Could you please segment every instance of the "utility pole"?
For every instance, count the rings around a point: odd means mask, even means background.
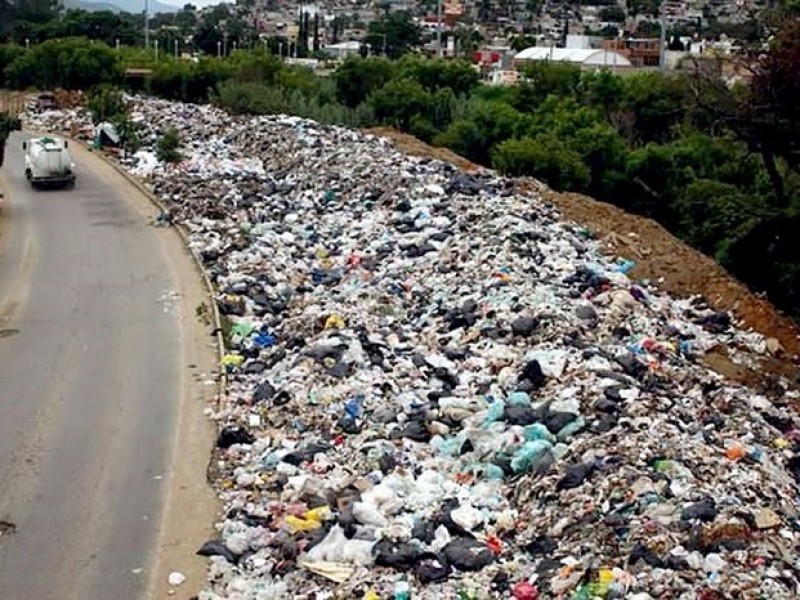
[[[442,19],[442,0],[437,0],[437,56],[442,59],[442,43],[441,39]]]
[[[660,30],[659,53],[659,68],[661,72],[664,72],[666,66],[665,63],[666,30],[666,20],[665,1],[662,0],[660,6]]]
[[[149,49],[149,0],[144,0],[144,30],[145,50]]]

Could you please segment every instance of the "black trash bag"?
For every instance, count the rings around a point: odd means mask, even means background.
[[[375,555],[375,565],[389,567],[402,571],[407,571],[413,568],[417,562],[420,556],[420,551],[409,543],[395,542],[385,539],[378,542],[375,546],[373,551]]]
[[[519,381],[527,381],[536,389],[544,385],[546,379],[540,364],[537,360],[533,360],[525,365],[522,372],[519,377]]]
[[[557,543],[551,538],[545,535],[540,535],[534,539],[525,546],[525,550],[532,555],[551,555],[557,548]]]
[[[465,530],[451,519],[451,512],[461,506],[457,498],[449,498],[444,501],[440,509],[433,517],[433,521],[437,527],[443,525],[453,537],[469,537],[470,533]]]
[[[258,385],[255,389],[253,393],[253,401],[256,403],[271,399],[277,392],[274,386],[268,381],[264,381]]]
[[[633,354],[626,354],[614,359],[622,368],[626,374],[636,378],[639,378],[647,372],[648,367]]]
[[[479,571],[493,562],[495,558],[493,554],[486,545],[473,538],[461,537],[453,540],[443,548],[443,553],[449,564],[461,571]]]
[[[411,535],[413,539],[417,539],[426,544],[430,544],[435,538],[435,532],[437,525],[433,522],[420,520],[414,524]]]
[[[417,563],[413,566],[413,571],[420,583],[424,584],[441,582],[447,580],[452,570],[446,558],[443,554],[430,552],[426,552],[419,555]]]
[[[230,564],[236,564],[237,558],[231,550],[225,546],[223,542],[219,540],[208,540],[196,551],[196,555],[209,557],[214,556],[220,556],[226,559]]]
[[[431,438],[431,435],[425,423],[420,421],[409,421],[402,430],[402,436],[417,442],[429,442]]]
[[[575,309],[575,313],[578,318],[582,320],[590,321],[594,321],[598,320],[598,315],[594,308],[590,306],[585,305],[581,305]]]
[[[251,444],[255,442],[256,438],[241,426],[236,425],[223,428],[220,432],[217,441],[217,448],[226,449],[235,444]]]
[[[516,405],[507,405],[504,410],[504,419],[511,425],[527,426],[535,423],[541,420],[542,416],[542,411],[538,411],[530,406]]]
[[[518,317],[512,322],[511,327],[513,333],[518,336],[526,337],[531,335],[535,331],[539,324],[538,318],[533,317]]]
[[[332,447],[330,443],[323,440],[311,442],[284,456],[281,460],[286,463],[298,466],[304,462],[312,460],[315,455],[319,453],[325,453],[331,450]]]
[[[280,390],[274,397],[272,401],[272,406],[282,406],[288,404],[292,399],[290,394],[284,390]]]
[[[731,326],[731,318],[728,313],[720,312],[701,318],[699,324],[706,330],[713,333],[723,333]]]
[[[575,464],[567,465],[565,469],[565,473],[562,478],[558,481],[556,488],[559,491],[578,487],[590,476],[593,470],[592,465],[581,463],[577,463]]]
[[[635,564],[637,561],[642,560],[651,567],[661,568],[664,564],[660,557],[655,552],[642,542],[637,542],[632,549],[629,558],[629,564]]]
[[[681,512],[681,520],[688,521],[696,519],[705,522],[711,522],[716,518],[718,511],[714,500],[710,498],[707,498],[684,508]]]
[[[577,419],[577,415],[569,412],[549,412],[544,418],[543,423],[552,434],[556,434],[567,425]]]
[[[788,460],[786,465],[787,469],[796,481],[800,482],[800,454],[796,454]]]
[[[337,425],[337,429],[347,434],[357,434],[361,432],[362,428],[362,423],[349,415],[344,415],[338,420]]]

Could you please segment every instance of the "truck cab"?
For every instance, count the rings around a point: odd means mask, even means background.
[[[54,110],[58,108],[58,103],[55,94],[51,92],[43,92],[37,96],[36,101],[36,112],[42,112],[50,110]]]
[[[34,188],[43,187],[48,185],[52,186],[73,187],[75,182],[75,167],[68,149],[68,142],[60,137],[47,137],[33,138],[23,143],[23,148],[26,152],[25,157],[25,175]]]

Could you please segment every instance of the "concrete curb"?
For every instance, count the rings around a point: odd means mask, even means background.
[[[217,350],[219,365],[219,383],[217,393],[217,400],[218,408],[222,399],[227,393],[227,377],[222,361],[226,353],[224,338],[222,333],[221,318],[215,298],[215,289],[203,266],[202,261],[189,243],[188,232],[184,226],[174,224],[173,228],[181,238],[184,246],[191,256],[195,265],[203,280],[210,301],[213,318],[213,324],[216,330]],[[100,151],[98,151],[85,142],[68,136],[63,136],[74,143],[79,144],[112,167],[149,200],[159,211],[163,212],[167,209],[160,200],[137,178],[129,173],[115,161]]]

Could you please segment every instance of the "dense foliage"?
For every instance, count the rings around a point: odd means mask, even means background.
[[[716,259],[757,290],[765,290],[778,305],[800,315],[800,245],[792,242],[792,229],[800,220],[800,115],[796,102],[800,89],[800,25],[789,20],[767,54],[753,60],[755,75],[751,83],[726,85],[710,63],[688,74],[664,76],[653,71],[620,77],[606,71],[586,72],[565,64],[537,63],[526,69],[524,82],[512,88],[484,86],[472,66],[464,62],[427,59],[410,52],[394,60],[382,57],[351,57],[329,77],[321,77],[306,69],[290,67],[265,49],[232,52],[228,58],[204,57],[194,63],[163,56],[157,63],[141,50],[115,50],[101,43],[75,38],[47,41],[28,50],[19,46],[0,46],[0,73],[6,85],[78,88],[120,82],[126,66],[149,66],[154,71],[146,90],[166,98],[194,102],[213,101],[237,113],[289,113],[351,127],[390,125],[511,175],[532,175],[561,190],[584,193],[659,221],[677,236]],[[112,110],[115,97],[96,93],[97,111]]]

